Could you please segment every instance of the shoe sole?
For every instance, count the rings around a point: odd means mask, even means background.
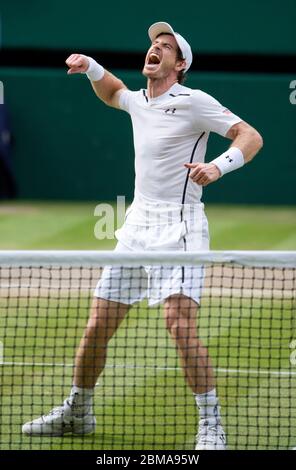
[[[95,426],[91,426],[80,431],[76,431],[72,429],[65,429],[61,432],[62,431],[50,431],[52,432],[46,431],[42,432],[38,431],[32,432],[33,431],[29,429],[27,430],[22,430],[23,434],[33,437],[41,437],[45,436],[50,437],[62,437],[63,435],[70,434],[80,436],[92,434],[95,432]]]
[[[218,446],[197,446],[196,445],[195,450],[201,451],[200,450],[204,451],[203,450],[207,451],[210,450],[216,450],[220,451],[227,450],[227,448],[226,447],[221,445],[216,445]]]

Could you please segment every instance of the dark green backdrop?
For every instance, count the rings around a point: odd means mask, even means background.
[[[296,13],[296,0],[250,0],[239,2],[215,0],[202,1],[190,0],[183,2],[179,0],[152,2],[141,2],[133,0],[108,2],[97,0],[51,0],[46,2],[38,0],[0,0],[0,14],[2,18],[3,40],[3,47],[76,48],[90,48],[108,50],[127,50],[142,51],[148,46],[147,27],[155,21],[170,21],[175,29],[188,38],[195,52],[235,52],[296,53],[295,29]]]
[[[148,45],[147,28],[153,21],[168,21],[189,40],[195,53],[198,67],[198,53],[249,54],[248,63],[259,53],[267,54],[273,60],[275,54],[296,54],[296,0],[250,0],[242,3],[213,0],[206,2],[172,0],[155,3],[130,1],[103,2],[96,0],[54,0],[43,2],[36,0],[0,0],[0,40],[8,55],[12,47],[14,58],[25,48],[39,49],[40,53],[53,48],[84,51],[143,52],[143,58]],[[0,68],[0,80],[4,82],[5,99],[11,114],[14,137],[13,157],[20,197],[30,198],[83,199],[112,199],[121,194],[131,198],[133,193],[133,149],[131,127],[128,114],[110,109],[97,100],[86,78],[81,76],[67,76],[61,60],[60,70],[31,68]],[[290,83],[296,76],[281,74],[203,73],[191,72],[187,84],[210,93],[261,132],[265,142],[264,148],[251,164],[208,187],[205,192],[204,200],[219,202],[231,202],[292,204],[296,202],[295,178],[296,136],[296,106],[289,103]],[[140,72],[115,71],[132,90],[146,86]],[[223,139],[212,136],[209,143],[208,160],[222,152],[229,144]]]
[[[5,99],[11,112],[14,137],[14,161],[21,198],[88,199],[102,200],[113,199],[118,195],[125,195],[131,199],[133,192],[133,148],[130,118],[125,112],[108,108],[96,98],[86,77],[82,76],[67,76],[65,71],[10,69],[0,69],[0,76],[4,83]],[[289,101],[289,84],[294,77],[287,75],[272,76],[266,75],[192,73],[186,85],[201,89],[211,94],[261,132],[265,142],[264,148],[251,164],[206,188],[204,201],[227,202],[273,203],[288,204],[295,203],[296,109]],[[132,90],[145,86],[145,81],[140,73],[115,70],[116,74],[123,79]],[[208,161],[225,150],[230,142],[218,136],[211,135],[208,151]]]

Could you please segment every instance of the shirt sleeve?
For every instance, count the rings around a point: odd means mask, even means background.
[[[193,95],[193,112],[194,126],[197,130],[219,133],[222,137],[226,135],[228,131],[233,125],[242,121],[242,119],[226,108],[214,98],[206,93],[197,89]]]
[[[121,109],[129,113],[130,113],[131,102],[134,94],[134,93],[136,93],[126,89],[120,95],[119,99],[119,103],[120,109]]]

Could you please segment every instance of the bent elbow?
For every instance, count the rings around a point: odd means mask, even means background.
[[[263,139],[261,135],[256,129],[253,128],[249,130],[248,137],[249,143],[250,145],[250,149],[252,149],[253,156],[257,154],[261,149],[263,146]]]
[[[257,137],[258,145],[258,151],[261,150],[264,144],[263,137],[262,138],[261,134],[258,133],[258,139]]]
[[[257,152],[261,150],[264,144],[263,138],[259,132],[255,131],[254,134],[253,138],[254,140],[254,144],[256,147]]]

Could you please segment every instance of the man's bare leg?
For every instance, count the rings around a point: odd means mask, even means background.
[[[216,395],[215,382],[212,364],[206,347],[202,343],[198,336],[198,332],[196,324],[196,318],[198,305],[191,299],[183,295],[179,294],[167,298],[164,306],[164,310],[167,328],[176,345],[185,377],[188,384],[192,390],[199,410],[199,428],[197,439],[196,450],[220,450],[225,449],[225,435],[221,423],[220,412],[218,404],[218,399]]]
[[[173,340],[175,341],[185,377],[187,382],[194,394],[203,394],[215,388],[215,382],[213,370],[207,349],[198,337],[196,322],[197,310],[198,306],[193,300],[182,295],[175,295],[168,298],[164,305],[164,310],[167,328]]]
[[[107,355],[107,349],[108,343],[122,322],[130,307],[129,305],[98,298],[95,298],[92,305],[91,314],[76,354],[73,384],[78,387],[85,388],[94,388],[98,378],[105,366]]]
[[[63,405],[54,409],[47,414],[25,424],[22,429],[23,433],[32,436],[61,436],[67,433],[80,435],[87,434],[94,432],[96,424],[96,420],[93,411],[93,401],[94,389],[97,379],[105,367],[108,343],[124,318],[129,308],[127,305],[102,299],[94,299],[92,305],[90,317],[85,330],[76,355],[73,386],[69,397],[65,400]]]

